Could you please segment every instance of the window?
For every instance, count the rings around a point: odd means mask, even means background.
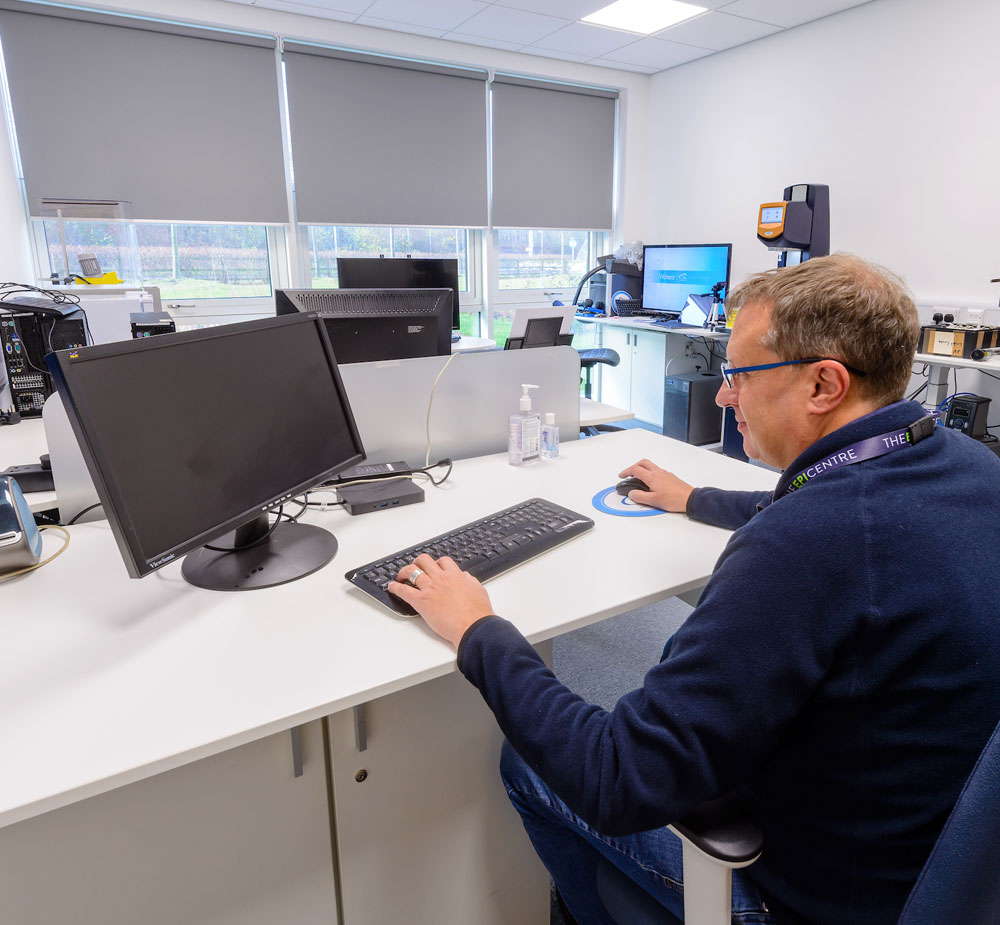
[[[529,290],[534,299],[548,291],[559,290],[566,300],[571,299],[579,280],[595,264],[597,254],[605,253],[607,233],[575,230],[497,229],[498,285],[501,301],[512,301],[503,294]]]
[[[458,260],[460,298],[462,306],[461,333],[472,336],[479,335],[479,306],[482,300],[477,291],[477,279],[470,263],[470,252],[476,251],[470,239],[474,237],[467,229],[369,226],[307,225],[310,283],[315,288],[338,286],[336,257],[373,257],[454,258]]]
[[[95,253],[103,272],[114,271],[127,283],[159,286],[162,299],[272,299],[271,249],[267,226],[234,224],[121,223],[94,221],[64,221],[62,235],[58,220],[40,220],[49,272],[62,276],[67,272],[80,274],[79,253]],[[65,237],[65,256],[63,249],[63,233]]]

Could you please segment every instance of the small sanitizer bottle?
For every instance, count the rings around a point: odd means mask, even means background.
[[[544,422],[541,429],[541,457],[549,459],[556,458],[559,454],[559,429],[555,422],[555,416],[553,412],[549,412],[544,415]]]
[[[539,386],[530,384],[522,384],[522,394],[518,413],[510,414],[508,426],[508,462],[512,465],[518,465],[539,460],[540,454],[541,429],[540,416],[531,410],[531,400],[528,390]]]

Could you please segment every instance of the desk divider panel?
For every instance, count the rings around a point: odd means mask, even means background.
[[[522,382],[540,386],[531,392],[532,410],[542,415],[553,411],[562,441],[578,440],[580,405],[580,361],[578,352],[568,345],[534,349],[453,354],[452,358],[434,357],[342,365],[340,369],[368,458],[374,462],[404,460],[412,466],[424,464],[428,405],[435,379],[449,362],[435,389],[430,420],[430,463],[445,457],[460,459],[506,451],[508,415],[518,411]]]

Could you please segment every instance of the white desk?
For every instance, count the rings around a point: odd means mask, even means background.
[[[914,362],[928,365],[928,390],[924,402],[926,406],[938,408],[951,392],[948,380],[950,368],[962,368],[982,371],[1000,375],[1000,358],[994,357],[981,361],[934,354],[917,353]]]
[[[773,487],[775,474],[638,429],[564,444],[559,459],[512,469],[501,455],[459,461],[442,489],[427,488],[427,502],[354,519],[340,510],[308,515],[337,534],[341,549],[330,566],[300,581],[257,592],[224,594],[191,587],[173,564],[138,582],[128,579],[106,522],[74,526],[70,550],[40,571],[4,585],[0,595],[0,826],[0,888],[7,920],[23,925],[70,920],[88,925],[125,923],[329,923],[338,904],[346,923],[547,923],[547,883],[495,774],[499,735],[478,696],[456,672],[453,651],[418,620],[397,619],[343,580],[345,570],[536,494],[593,516],[597,526],[588,534],[490,583],[496,610],[514,621],[533,643],[703,585],[729,534],[676,515],[630,519],[594,513],[590,499],[626,465],[643,457],[658,460],[691,482],[743,489]],[[328,761],[337,851],[331,870],[321,718],[328,718]],[[304,727],[305,775],[294,784],[288,730]],[[353,707],[367,703],[367,751],[356,750]]]
[[[582,428],[634,419],[636,415],[632,411],[596,401],[581,396],[580,403],[580,427]]]
[[[468,335],[462,335],[459,341],[453,342],[451,350],[452,353],[466,353],[493,350],[497,348],[496,341],[490,338],[482,337],[476,337]]]

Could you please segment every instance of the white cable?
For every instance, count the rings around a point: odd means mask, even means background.
[[[458,353],[453,353],[441,370],[433,383],[429,398],[426,422],[426,443],[425,468],[429,467],[430,453],[431,444],[430,437],[430,421],[431,413],[435,391],[439,381],[448,367],[460,354]]]

